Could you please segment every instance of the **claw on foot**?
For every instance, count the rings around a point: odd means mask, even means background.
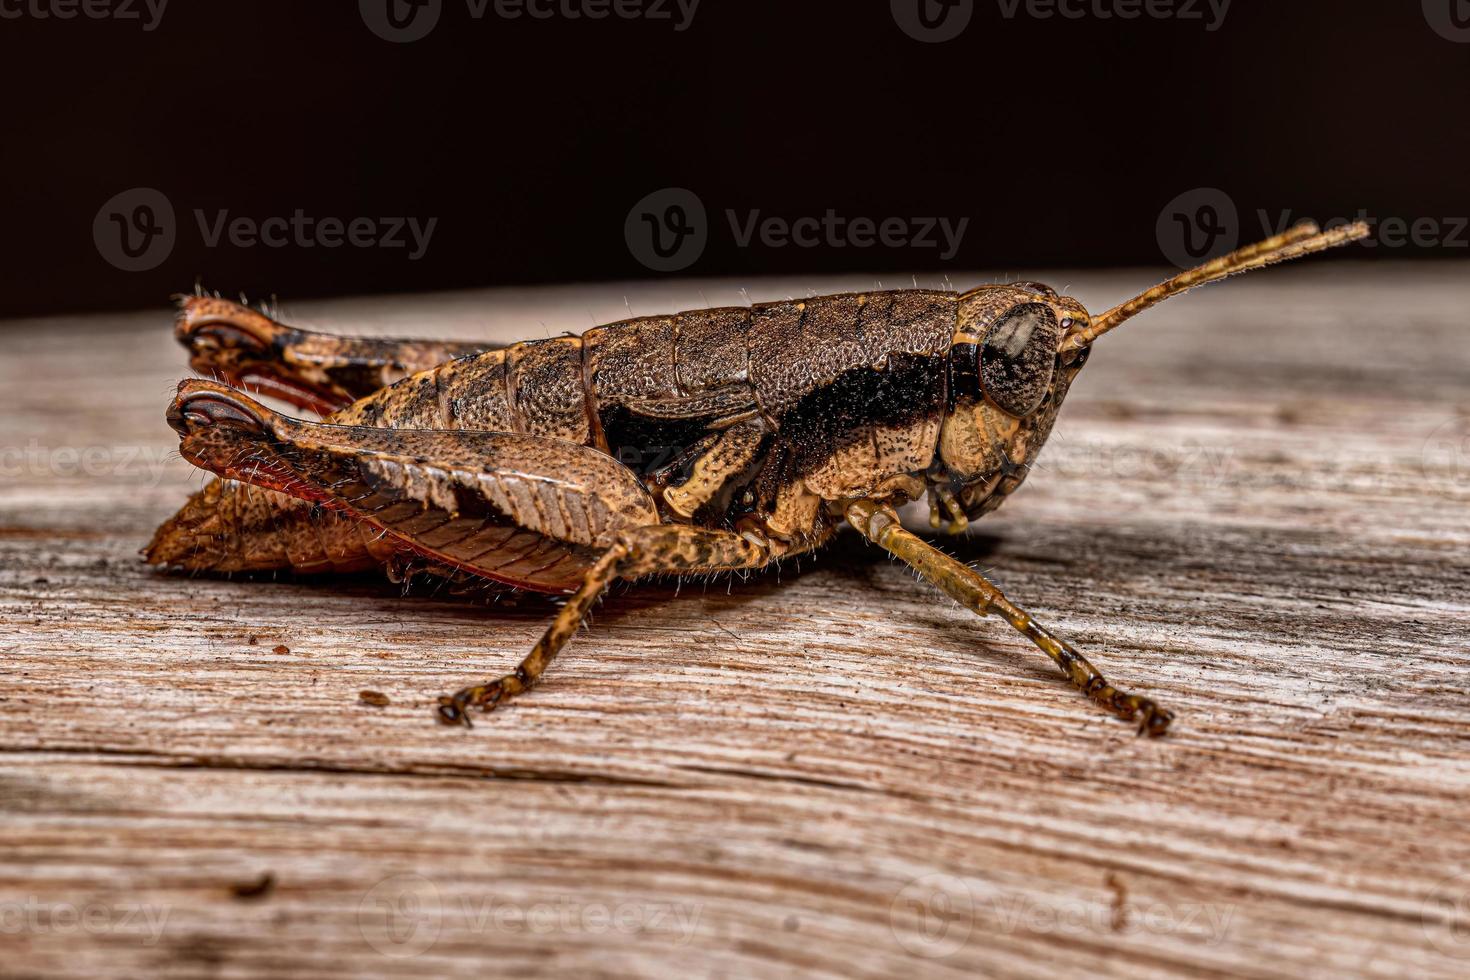
[[[1138,719],[1137,735],[1141,736],[1158,737],[1166,733],[1174,717],[1173,713],[1149,700],[1141,698],[1132,698],[1133,703],[1118,714],[1126,720]]]
[[[1079,664],[1091,673],[1091,679],[1077,685],[1086,696],[1121,719],[1138,722],[1138,734],[1156,738],[1165,734],[1174,718],[1173,713],[1163,708],[1150,699],[1128,694],[1114,688],[1078,653],[1068,645],[1060,644],[1066,656],[1064,661],[1073,677],[1078,676],[1069,669]]]
[[[440,696],[436,712],[442,724],[458,725],[468,728],[473,727],[469,714],[469,709],[477,707],[484,713],[492,712],[504,696],[504,686],[498,681],[491,684],[465,688],[451,696]]]

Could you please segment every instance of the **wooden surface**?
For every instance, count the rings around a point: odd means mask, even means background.
[[[974,619],[850,536],[823,555],[740,584],[626,587],[609,598],[537,691],[464,733],[433,723],[433,697],[511,666],[541,631],[549,607],[487,608],[362,579],[350,583],[217,581],[170,576],[140,565],[136,549],[200,480],[176,457],[162,411],[184,364],[169,335],[170,311],[0,325],[0,655],[0,975],[275,977],[294,974],[471,976],[567,970],[583,975],[1017,975],[1464,976],[1470,969],[1470,335],[1465,265],[1369,266],[1322,260],[1210,288],[1164,306],[1099,343],[1028,486],[950,550],[982,567],[1125,687],[1155,696],[1179,714],[1169,738],[1147,742],[1093,708],[1002,623]],[[456,336],[533,337],[627,315],[622,288],[582,288],[295,305],[288,316],[327,329]],[[742,300],[735,283],[630,286],[626,302],[639,314]],[[1156,272],[1046,276],[1098,310],[1154,280]],[[872,285],[851,279],[751,286],[755,299]]]

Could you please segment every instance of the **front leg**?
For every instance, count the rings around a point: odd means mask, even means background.
[[[906,562],[923,577],[969,609],[983,616],[995,611],[1055,661],[1079,690],[1108,710],[1126,720],[1137,720],[1140,734],[1163,735],[1174,716],[1151,700],[1116,690],[1082,654],[1038,624],[1032,616],[1009,601],[996,586],[977,571],[957,562],[904,529],[892,509],[867,499],[851,501],[845,510],[849,522],[864,536]]]

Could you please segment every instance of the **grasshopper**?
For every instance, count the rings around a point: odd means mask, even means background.
[[[569,596],[540,640],[513,672],[438,699],[440,721],[469,726],[471,709],[490,711],[534,685],[611,582],[659,575],[698,576],[755,569],[818,548],[847,524],[979,616],[997,614],[1052,659],[1080,692],[1151,737],[1165,732],[1174,716],[1151,699],[1115,689],[1081,653],[1040,624],[985,577],[901,526],[897,507],[927,497],[933,526],[958,531],[1001,504],[1024,481],[1096,339],[1159,302],[1199,285],[1365,237],[1362,223],[1323,232],[1309,222],[1180,274],[1100,315],[1034,281],[982,286],[963,293],[917,289],[838,295],[635,318],[569,335],[502,346],[326,336],[286,326],[253,309],[204,295],[184,299],[175,330],[196,371],[224,379],[183,381],[166,414],[187,460],[219,475],[159,529],[145,553],[148,562],[203,571],[348,571],[381,566],[394,576],[426,571],[458,580]],[[326,415],[322,423],[287,418],[239,391],[245,386]]]

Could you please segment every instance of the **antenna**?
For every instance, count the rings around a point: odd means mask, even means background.
[[[1232,275],[1317,252],[1368,236],[1371,230],[1366,222],[1359,222],[1322,232],[1314,222],[1307,221],[1298,224],[1284,233],[1245,247],[1186,271],[1091,319],[1090,324],[1070,333],[1061,346],[1062,352],[1086,347],[1098,337],[1138,314],[1173,296],[1181,294],[1195,287],[1220,280]]]

